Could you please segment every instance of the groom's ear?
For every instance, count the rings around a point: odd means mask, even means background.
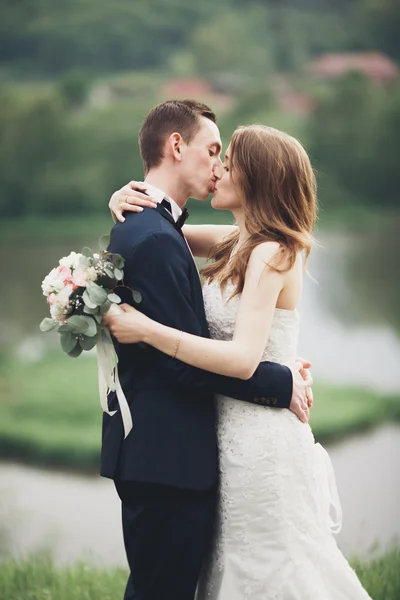
[[[181,162],[182,158],[182,149],[183,141],[182,137],[179,133],[175,132],[170,135],[168,139],[168,143],[172,156],[176,161]]]

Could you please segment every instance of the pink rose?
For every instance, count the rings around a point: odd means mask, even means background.
[[[72,274],[71,270],[69,267],[63,266],[58,266],[57,269],[58,278],[62,281],[64,282],[68,280],[71,280]]]
[[[87,273],[81,268],[77,268],[76,270],[75,268],[72,277],[72,282],[75,288],[80,287],[86,287],[87,279]]]

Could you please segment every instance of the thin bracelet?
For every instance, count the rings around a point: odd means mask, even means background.
[[[174,353],[172,357],[174,359],[176,358],[178,351],[181,339],[183,333],[184,332],[180,331],[178,336],[176,344]]]

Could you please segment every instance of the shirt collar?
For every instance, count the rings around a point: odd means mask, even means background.
[[[182,213],[182,209],[178,205],[171,197],[167,195],[160,189],[152,185],[145,182],[146,187],[149,194],[157,203],[161,203],[165,199],[169,201],[171,205],[172,215],[175,223],[179,217]]]

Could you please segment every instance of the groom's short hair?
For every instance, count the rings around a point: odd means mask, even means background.
[[[139,143],[145,174],[152,168],[157,166],[161,163],[163,156],[163,147],[168,136],[175,132],[179,132],[186,144],[189,143],[200,128],[199,117],[203,116],[216,123],[216,117],[212,110],[205,104],[192,100],[170,100],[162,103],[153,108],[144,121],[140,130],[139,137]]]

